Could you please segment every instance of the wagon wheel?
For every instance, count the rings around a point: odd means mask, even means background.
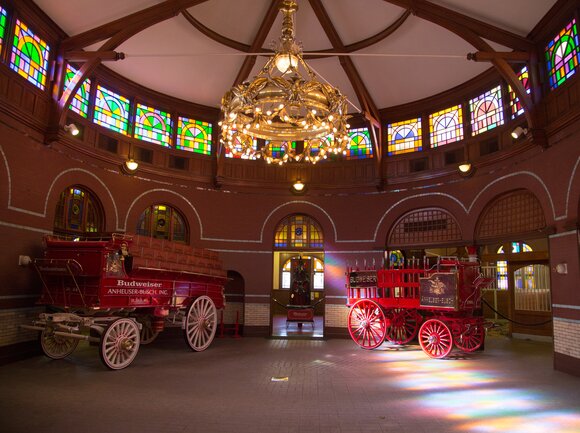
[[[156,339],[159,334],[159,331],[154,331],[152,325],[150,318],[140,318],[136,319],[142,324],[140,335],[140,345],[146,345],[152,343]]]
[[[203,351],[210,345],[214,338],[217,327],[217,316],[215,304],[208,296],[201,296],[195,300],[189,308],[187,314],[185,321],[185,338],[191,349],[195,351]]]
[[[51,327],[45,327],[40,334],[40,343],[43,351],[46,356],[52,359],[63,359],[72,353],[78,345],[78,339],[72,338],[68,338],[53,334],[55,330]]]
[[[428,319],[421,327],[419,331],[419,342],[421,347],[426,354],[432,358],[444,358],[451,352],[453,345],[453,340],[451,332],[448,326],[442,321],[438,319]]]
[[[415,310],[397,309],[387,310],[387,316],[390,320],[390,324],[387,328],[386,336],[385,337],[389,342],[401,345],[405,344],[412,340],[417,334],[420,317]]]
[[[462,327],[462,331],[455,339],[455,344],[458,348],[464,352],[473,352],[480,348],[483,343],[484,339],[484,328],[480,325],[467,324]]]
[[[351,308],[348,317],[348,328],[352,339],[361,347],[365,349],[373,349],[379,346],[383,343],[385,337],[386,331],[385,317],[381,307],[374,301],[364,299],[356,302]]]
[[[133,361],[137,354],[140,343],[140,334],[139,329],[134,320],[126,318],[121,318],[114,321],[106,330],[102,336],[100,347],[100,355],[103,362],[109,369],[116,370],[122,369],[128,366]]]

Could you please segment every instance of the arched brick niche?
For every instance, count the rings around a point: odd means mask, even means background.
[[[476,239],[481,240],[497,239],[512,236],[518,234],[526,234],[541,231],[546,228],[546,221],[543,209],[537,197],[531,192],[527,190],[516,190],[501,195],[496,198],[485,208],[480,217],[476,229]]]
[[[390,248],[392,246],[401,247],[423,245],[435,245],[456,244],[462,242],[462,235],[460,227],[455,218],[447,211],[441,208],[432,207],[414,210],[407,213],[400,217],[393,226],[388,236],[387,243]]]

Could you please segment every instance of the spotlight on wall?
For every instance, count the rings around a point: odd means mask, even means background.
[[[304,192],[305,190],[306,185],[299,179],[295,181],[292,186],[292,191],[295,193],[299,194]]]
[[[558,263],[555,268],[555,271],[559,274],[564,275],[568,273],[567,264],[568,263]]]
[[[134,160],[131,158],[127,160],[126,160],[123,166],[124,171],[129,174],[133,174],[138,168],[139,164]]]
[[[63,129],[67,132],[69,132],[71,135],[76,136],[78,135],[80,131],[74,123],[70,123],[72,124],[64,125]]]
[[[523,135],[527,135],[529,129],[518,126],[513,130],[511,134],[512,138],[517,139],[521,137]]]

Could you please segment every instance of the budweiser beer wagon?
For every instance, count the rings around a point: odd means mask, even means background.
[[[149,344],[167,326],[178,326],[182,328],[186,342],[193,351],[203,351],[212,343],[217,327],[217,310],[225,307],[223,288],[227,279],[216,252],[148,237],[113,234],[109,240],[89,241],[72,241],[46,237],[44,258],[35,259],[32,263],[43,284],[40,303],[49,307],[32,325],[23,325],[25,329],[40,330],[40,343],[43,351],[49,358],[60,359],[72,354],[81,339],[98,344],[101,359],[108,368],[115,370],[127,367],[134,359],[141,344]]]
[[[486,323],[481,315],[481,289],[489,284],[491,280],[482,276],[477,259],[463,260],[453,257],[439,257],[436,264],[430,267],[427,260],[410,259],[407,266],[393,266],[387,269],[369,270],[347,269],[347,304],[350,308],[348,316],[348,329],[353,340],[364,349],[375,349],[385,341],[397,344],[405,344],[417,337],[422,350],[431,358],[445,358],[455,346],[465,352],[472,352],[480,348],[484,343]]]

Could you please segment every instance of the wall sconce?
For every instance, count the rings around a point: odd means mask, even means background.
[[[459,171],[463,174],[467,174],[471,171],[472,167],[472,164],[466,161],[466,162],[461,163],[458,167]]]
[[[523,135],[527,135],[529,129],[518,126],[513,130],[511,134],[512,138],[517,139],[521,137]]]
[[[133,174],[137,170],[139,165],[136,161],[131,158],[124,162],[123,166],[122,166],[124,171],[128,174]]]
[[[559,275],[564,275],[568,273],[567,267],[567,263],[560,263],[556,265],[555,269],[556,273],[561,274]]]
[[[69,132],[71,135],[76,136],[78,135],[80,131],[74,123],[70,123],[72,124],[64,125],[63,129],[67,132]]]
[[[292,186],[292,192],[299,194],[305,192],[306,185],[299,179],[295,181]]]

